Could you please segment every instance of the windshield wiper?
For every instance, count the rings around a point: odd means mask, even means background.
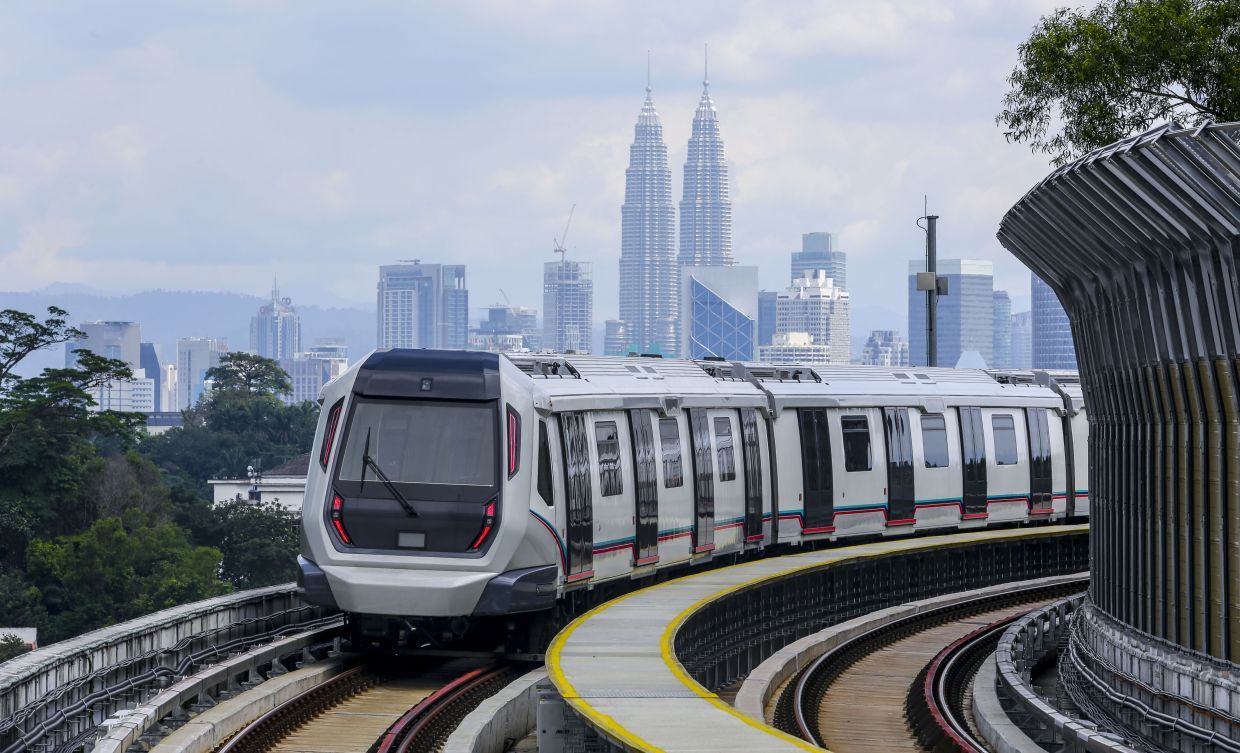
[[[384,472],[369,453],[371,430],[368,428],[362,455],[363,465],[360,482],[364,490],[365,472],[368,467],[373,471],[385,488],[400,505],[410,517],[418,517],[418,512]]]

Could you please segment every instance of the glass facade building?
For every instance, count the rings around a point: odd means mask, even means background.
[[[544,313],[543,348],[556,352],[592,353],[593,299],[592,264],[563,260],[544,263]]]
[[[1077,369],[1076,355],[1068,317],[1053,289],[1035,275],[1031,275],[1032,327],[1032,367],[1040,369]]]
[[[273,285],[270,301],[261,306],[256,316],[251,317],[250,338],[250,351],[258,355],[277,360],[291,358],[301,350],[301,330],[300,319],[289,298],[281,298],[277,287]]]
[[[757,321],[758,345],[763,346],[772,344],[776,332],[777,310],[776,302],[778,297],[778,292],[762,290],[758,294],[758,316]]]
[[[732,252],[732,221],[729,191],[729,175],[715,107],[709,93],[709,82],[704,80],[702,94],[693,120],[684,172],[682,200],[680,204],[680,231],[679,262],[680,266],[726,266],[734,264]]]
[[[377,294],[377,348],[439,348],[462,349],[468,345],[468,293],[463,265],[422,264],[420,261],[381,266]]]
[[[938,299],[937,329],[938,364],[927,364],[926,337],[926,293],[916,289],[916,274],[925,270],[925,260],[910,261],[908,283],[908,310],[910,361],[912,366],[930,365],[954,368],[963,353],[975,351],[987,365],[992,364],[994,343],[993,330],[994,311],[993,268],[991,261],[973,260],[939,259],[937,263],[937,274],[948,280],[948,294]]]
[[[998,290],[993,292],[993,360],[987,363],[993,368],[1002,369],[1012,368],[1011,299],[1006,291]]]
[[[682,272],[682,310],[686,313],[682,329],[682,352],[685,357],[696,359],[718,357],[728,360],[753,361],[756,352],[758,293],[757,287],[758,271],[754,266],[718,266],[714,267],[683,267]]]

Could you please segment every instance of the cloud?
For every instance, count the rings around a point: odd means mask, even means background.
[[[134,3],[98,10],[17,12],[1,32],[0,95],[6,103],[6,128],[0,139],[0,287],[29,290],[57,280],[121,291],[144,287],[228,289],[262,294],[274,273],[295,300],[325,297],[372,303],[378,264],[406,258],[465,263],[474,304],[495,299],[501,286],[517,304],[541,307],[541,268],[575,203],[569,254],[595,265],[596,319],[614,316],[625,166],[643,91],[645,50],[653,52],[656,103],[663,119],[677,202],[691,117],[700,91],[702,42],[711,44],[711,80],[732,171],[737,260],[761,265],[764,286],[786,285],[787,256],[805,231],[835,230],[851,259],[850,285],[857,299],[887,304],[905,288],[890,272],[920,253],[922,195],[942,214],[944,254],[992,258],[1000,280],[1019,281],[1023,271],[993,240],[1001,213],[1049,168],[1022,147],[1005,144],[992,120],[1018,45],[1047,3],[946,2],[658,2],[610,0],[576,4],[496,1],[457,5],[375,4],[365,10],[273,2],[179,8]]]

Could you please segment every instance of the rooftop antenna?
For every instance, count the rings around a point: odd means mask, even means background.
[[[648,48],[647,55],[647,83],[646,90],[647,94],[650,94],[652,90],[651,81],[651,52]]]
[[[705,90],[709,85],[708,64],[708,43],[704,43],[704,75],[703,84]]]
[[[570,213],[564,230],[559,239],[553,239],[554,245],[554,253],[559,253],[561,256],[561,263],[565,262],[566,250],[565,243],[575,209],[575,203],[570,209]]]

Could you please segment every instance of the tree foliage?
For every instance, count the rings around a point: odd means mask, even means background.
[[[0,634],[0,664],[30,651],[30,647],[21,639],[15,635],[9,634]]]
[[[213,391],[227,393],[239,392],[251,395],[275,395],[292,393],[292,386],[288,375],[274,360],[261,356],[244,352],[233,352],[222,355],[220,364],[207,370],[206,379],[214,381]]]
[[[1033,151],[1049,154],[1054,165],[1064,164],[1085,153],[1170,119],[1193,126],[1208,120],[1240,120],[1240,0],[1105,0],[1088,12],[1061,8],[1042,18],[1027,41],[1020,45],[1018,63],[1008,80],[1011,88],[996,119],[1010,142],[1028,143]]]
[[[12,309],[0,310],[0,390],[4,389],[5,383],[12,378],[12,370],[27,356],[37,350],[84,337],[84,332],[67,325],[67,311],[56,307],[48,307],[48,318],[41,322],[32,314]]]
[[[60,640],[99,626],[126,620],[178,604],[229,592],[230,587],[216,577],[222,556],[218,549],[190,544],[181,529],[171,522],[155,522],[139,510],[130,508],[121,516],[101,518],[80,534],[33,542],[27,552],[27,573],[39,590],[48,615],[46,629],[49,640]]]

